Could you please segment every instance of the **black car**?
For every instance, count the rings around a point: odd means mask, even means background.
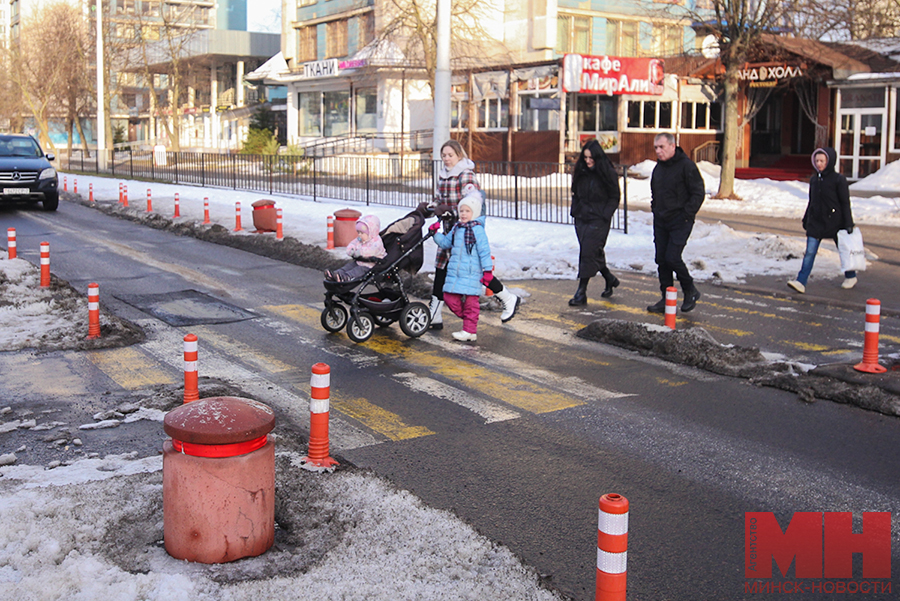
[[[56,159],[52,153],[45,154],[36,140],[29,135],[17,134],[0,134],[0,203],[32,203],[41,202],[45,211],[56,211],[59,202],[57,173],[49,161]]]

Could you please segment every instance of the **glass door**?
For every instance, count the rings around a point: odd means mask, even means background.
[[[836,145],[838,152],[838,170],[849,179],[856,180],[864,178],[880,169],[883,165],[886,157],[887,143],[884,127],[887,122],[886,97],[886,88],[839,89],[839,100],[838,127]]]

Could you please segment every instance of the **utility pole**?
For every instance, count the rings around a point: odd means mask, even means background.
[[[434,98],[433,156],[435,160],[440,160],[440,148],[450,137],[450,107],[451,85],[450,56],[450,38],[451,0],[437,0],[437,38]]]
[[[97,125],[96,129],[97,143],[97,158],[98,170],[105,171],[106,167],[106,142],[105,119],[105,91],[103,49],[103,33],[102,16],[103,0],[96,0],[97,50],[96,68],[97,72]]]

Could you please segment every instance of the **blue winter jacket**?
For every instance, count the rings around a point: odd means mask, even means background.
[[[455,225],[448,234],[436,232],[434,239],[440,248],[451,250],[445,283],[443,289],[445,293],[454,293],[464,295],[480,295],[482,291],[481,279],[484,271],[492,271],[492,263],[488,239],[483,226],[482,217],[474,219],[475,225],[473,231],[476,243],[469,254],[466,249],[464,240],[465,236],[459,224]]]

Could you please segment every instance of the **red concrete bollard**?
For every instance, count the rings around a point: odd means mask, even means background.
[[[274,412],[266,405],[252,400],[235,397],[213,397],[183,405],[169,412],[164,419],[164,430],[171,438],[163,443],[163,513],[165,550],[174,558],[208,564],[229,562],[246,557],[255,557],[267,551],[274,543],[275,469],[275,445],[268,437],[275,424]]]
[[[209,201],[208,197],[204,197],[204,217],[203,224],[209,224],[210,222],[209,205]]]
[[[17,251],[16,232],[15,228],[8,228],[8,259],[17,259]]]
[[[875,299],[867,299],[865,323],[863,361],[853,367],[858,371],[869,373],[884,373],[888,370],[878,363],[879,357],[879,346],[880,312],[881,304],[879,300]]]
[[[665,301],[665,326],[676,330],[677,293],[677,289],[671,286],[666,288]]]
[[[151,189],[147,188],[147,212],[152,212],[152,204],[151,193]]]
[[[179,194],[175,192],[174,197],[174,216],[175,218],[180,217],[180,203]]]
[[[283,239],[283,213],[281,208],[276,208],[276,239],[280,240]]]
[[[184,354],[184,403],[199,400],[198,377],[198,337],[192,333],[184,336],[183,342]]]
[[[87,339],[93,339],[100,338],[101,334],[99,315],[99,285],[96,283],[90,283],[88,287],[88,298],[89,320],[89,325]]]
[[[326,249],[331,250],[335,248],[334,243],[334,216],[327,216],[327,242]]]
[[[329,411],[330,389],[330,367],[324,363],[317,363],[312,366],[310,402],[311,425],[310,430],[308,455],[301,458],[301,467],[311,471],[332,471],[339,463],[329,456]]]
[[[89,202],[93,203],[94,201],[93,188],[93,184],[89,182]]]
[[[40,287],[50,287],[50,246],[49,242],[40,242]]]
[[[235,227],[233,231],[242,231],[241,220],[241,205],[239,201],[235,202]]]
[[[596,601],[626,601],[627,579],[627,549],[629,504],[627,498],[614,493],[602,495],[599,501],[597,554]]]

